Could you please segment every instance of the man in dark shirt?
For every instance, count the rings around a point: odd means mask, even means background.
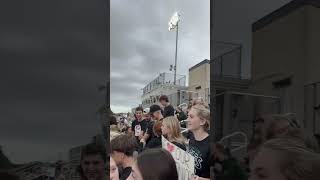
[[[161,147],[161,128],[163,116],[161,112],[161,109],[159,105],[152,105],[150,108],[150,109],[149,113],[152,119],[149,123],[148,126],[147,131],[142,141],[145,143],[147,148],[157,148]]]
[[[136,118],[132,123],[131,128],[134,135],[138,141],[139,142],[142,138],[144,135],[144,134],[146,131],[148,123],[143,119],[143,108],[141,107],[137,107],[135,112]]]
[[[116,164],[122,168],[124,168],[123,169],[120,175],[120,180],[125,180],[130,176],[134,162],[134,158],[133,156],[134,152],[138,150],[138,143],[137,143],[135,138],[131,135],[119,135],[110,142],[111,148],[111,155],[114,160],[115,160]]]
[[[161,96],[160,96],[159,100],[160,104],[164,107],[163,113],[163,117],[165,118],[170,116],[174,116],[174,113],[175,111],[173,107],[170,103],[168,97],[169,96],[163,95]]]

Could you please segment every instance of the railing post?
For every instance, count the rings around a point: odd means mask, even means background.
[[[239,48],[240,52],[239,55],[240,53],[239,58],[239,78],[241,78],[241,73],[242,73],[241,69],[242,63],[242,47],[241,44]]]
[[[219,76],[221,76],[222,78],[223,74],[223,56],[221,56],[220,59],[220,72]]]

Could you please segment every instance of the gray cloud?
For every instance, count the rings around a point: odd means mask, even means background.
[[[106,1],[100,0],[92,1],[82,0],[40,1],[31,1],[27,3],[23,1],[8,1],[0,4],[1,25],[0,34],[0,57],[1,61],[0,72],[1,90],[0,97],[1,101],[0,108],[0,144],[12,160],[16,162],[26,162],[36,160],[44,160],[56,157],[58,152],[66,152],[72,147],[88,143],[91,137],[100,132],[100,123],[96,115],[97,110],[104,102],[104,94],[98,91],[98,86],[105,83],[108,76],[108,66],[105,54],[106,43],[105,39],[107,18],[105,6]]]
[[[138,2],[136,1],[123,0],[121,1],[111,0],[111,38],[110,42],[111,48],[110,58],[111,62],[111,104],[115,111],[123,110],[136,106],[140,103],[141,90],[147,83],[155,78],[160,72],[168,72],[170,64],[174,64],[175,40],[175,32],[168,32],[168,21],[173,14],[177,9],[181,14],[181,21],[179,29],[178,68],[178,74],[182,74],[187,75],[189,68],[206,58],[210,58],[210,16],[210,11],[209,0],[200,1],[182,0],[170,1],[172,0],[158,1],[151,1],[143,0]]]

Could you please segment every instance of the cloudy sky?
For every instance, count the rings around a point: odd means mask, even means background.
[[[0,98],[0,144],[12,162],[19,163],[38,160],[52,160],[57,158],[59,152],[66,152],[72,147],[89,143],[91,137],[101,132],[96,113],[98,107],[104,103],[104,94],[97,90],[99,85],[105,83],[107,78],[107,61],[105,56],[106,42],[105,38],[107,21],[105,4],[105,0],[59,0],[51,1],[35,0],[31,1],[14,0],[12,1],[0,1],[0,74],[1,89]]]
[[[113,112],[127,112],[141,103],[140,97],[142,92],[141,89],[161,72],[169,72],[169,68],[170,64],[174,64],[175,46],[175,32],[168,32],[168,22],[175,11],[179,11],[181,15],[181,21],[179,25],[178,64],[177,74],[187,75],[189,68],[205,59],[210,59],[210,4],[209,0],[155,0],[157,1],[143,0],[136,1],[128,0],[111,0],[110,9],[111,7],[110,28],[110,58],[111,72],[110,76],[111,84],[110,101]]]

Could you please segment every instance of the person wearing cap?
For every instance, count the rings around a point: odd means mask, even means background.
[[[147,121],[149,123],[151,119],[149,111],[149,108],[148,108],[144,110],[143,119]]]
[[[152,120],[150,121],[149,121],[148,125],[147,130],[144,137],[143,138],[140,142],[144,143],[146,146],[146,148],[156,148],[161,147],[161,129],[163,116],[161,107],[158,105],[152,105],[151,107],[150,105],[149,115],[150,115]]]
[[[163,95],[161,96],[160,96],[159,100],[160,104],[164,107],[163,113],[163,117],[165,118],[170,116],[174,116],[175,111],[172,105],[170,104],[168,96],[164,95]]]
[[[149,113],[153,120],[161,120],[165,117],[162,115],[162,110],[160,106],[155,104],[151,106],[150,107]]]

